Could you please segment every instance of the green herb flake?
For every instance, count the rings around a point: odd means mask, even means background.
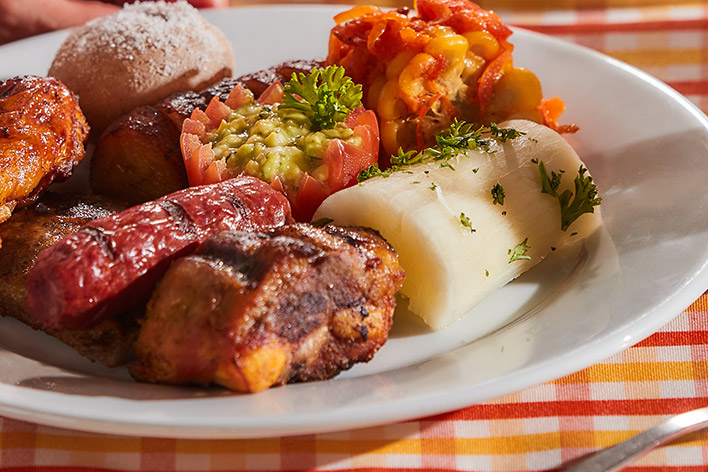
[[[507,215],[507,211],[502,211],[501,214],[502,216],[506,216]]]
[[[490,274],[488,270],[485,270],[485,277],[489,277]]]
[[[476,231],[472,226],[470,219],[462,212],[461,211],[459,218],[460,222],[464,227],[468,228],[471,232],[475,232]]]
[[[472,172],[476,174],[480,169],[479,168],[479,167],[472,169]]]
[[[433,182],[428,188],[433,191],[435,191],[439,188],[438,185]]]
[[[513,250],[511,249],[508,250],[508,254],[510,255],[509,263],[520,260],[529,260],[532,258],[526,254],[529,248],[531,247],[527,245],[528,237],[524,241],[514,247]]]
[[[418,152],[414,150],[404,151],[400,147],[396,154],[391,156],[391,167],[383,171],[376,165],[363,170],[358,174],[357,179],[360,183],[370,178],[380,176],[386,177],[392,173],[398,171],[410,172],[405,168],[418,164],[425,163],[440,162],[440,167],[446,167],[454,171],[455,167],[451,161],[468,149],[479,149],[490,154],[494,152],[490,147],[491,140],[495,139],[501,142],[505,142],[510,139],[514,139],[524,133],[510,128],[500,128],[495,125],[488,127],[476,127],[472,124],[454,119],[449,128],[436,135],[436,145]],[[477,173],[480,168],[475,168],[472,172]],[[429,170],[423,172],[428,175]]]
[[[323,227],[333,222],[334,220],[330,218],[325,217],[317,219],[311,222],[311,225],[317,227]]]
[[[494,123],[490,123],[490,134],[494,137],[499,141],[503,143],[509,140],[515,139],[521,136],[527,134],[512,128],[500,128]]]
[[[340,66],[329,66],[323,69],[313,68],[309,74],[299,73],[293,73],[291,79],[285,83],[283,101],[279,108],[289,108],[301,111],[309,118],[313,125],[312,130],[316,131],[333,128],[336,123],[344,121],[351,111],[360,106],[363,95],[362,86],[353,82],[349,77],[345,76],[345,69]]]
[[[440,166],[442,168],[446,167],[452,169],[450,170],[455,171],[456,170],[452,164],[448,161],[445,161],[441,163]]]
[[[385,178],[390,176],[391,174],[390,170],[381,170],[377,164],[373,164],[367,168],[361,170],[357,175],[357,182],[361,183],[369,179],[374,177],[381,176]]]
[[[500,205],[504,205],[505,193],[503,188],[499,182],[498,182],[492,187],[491,191],[492,201],[494,205],[498,204]]]

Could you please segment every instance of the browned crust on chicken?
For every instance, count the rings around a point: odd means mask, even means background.
[[[320,229],[305,224],[280,227],[269,233],[225,232],[209,240],[197,255],[183,258],[174,263],[153,294],[136,346],[139,361],[129,368],[137,380],[174,384],[213,382],[237,391],[256,392],[283,383],[328,379],[358,362],[367,362],[387,340],[395,306],[395,293],[402,285],[404,274],[394,250],[373,229],[328,227]]]
[[[10,219],[0,226],[0,234],[5,244],[0,251],[0,315],[13,317],[36,329],[41,328],[26,311],[27,275],[39,253],[91,220],[107,216],[123,209],[123,205],[99,196],[47,193],[36,205],[19,210]],[[114,320],[104,322],[90,329],[80,330],[42,329],[78,351],[89,359],[111,366],[125,364],[131,358],[133,341],[137,335],[138,325],[134,315],[127,314]]]
[[[84,144],[88,136],[89,127],[73,93],[56,79],[31,76],[10,79],[0,83],[0,222],[8,219],[13,209],[23,207],[36,201],[40,194],[54,179],[66,179],[85,155]]]

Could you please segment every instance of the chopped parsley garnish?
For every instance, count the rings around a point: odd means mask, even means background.
[[[550,195],[558,199],[560,207],[561,219],[561,230],[566,231],[571,224],[584,213],[594,213],[594,206],[601,204],[601,198],[597,197],[598,191],[590,176],[585,176],[587,169],[580,165],[578,173],[574,180],[575,193],[567,189],[559,194],[557,191],[560,185],[563,171],[557,174],[553,171],[549,174],[543,162],[543,160],[538,163],[541,182],[542,192]]]
[[[462,211],[459,218],[462,225],[467,228],[472,232],[473,232],[477,231],[472,227],[472,225],[470,220]]]
[[[483,126],[479,127],[475,127],[472,123],[468,123],[459,121],[455,118],[448,129],[441,132],[436,135],[436,142],[438,147],[442,150],[449,149],[449,150],[470,149],[480,148],[486,151],[489,151],[489,140],[481,138],[485,130],[490,134],[491,128],[488,129]]]
[[[485,270],[485,277],[489,277],[490,274],[488,270]]]
[[[323,69],[315,68],[308,74],[300,73],[293,73],[291,80],[284,84],[284,91],[283,102],[279,108],[292,108],[303,112],[311,121],[313,125],[312,130],[316,131],[333,128],[336,123],[344,121],[351,111],[360,106],[363,94],[361,85],[354,83],[349,77],[345,76],[345,69],[340,66],[329,66]]]
[[[504,190],[500,183],[497,182],[491,189],[492,201],[494,205],[498,204],[500,205],[504,205],[505,194]]]
[[[438,185],[433,182],[429,187],[430,190],[435,191],[437,190],[438,186]]]
[[[383,171],[379,168],[378,164],[373,164],[367,168],[363,169],[358,173],[357,177],[357,181],[360,183],[373,177],[380,176],[386,177],[390,176],[391,172],[389,170]]]
[[[532,258],[526,254],[529,248],[531,247],[527,245],[528,237],[522,242],[515,246],[513,250],[511,249],[508,250],[508,254],[510,255],[509,263],[520,260],[529,260]]]
[[[386,177],[392,173],[416,164],[432,162],[440,162],[440,167],[447,167],[452,170],[456,170],[450,161],[467,149],[479,149],[488,153],[492,153],[490,146],[492,138],[504,143],[525,133],[509,128],[500,128],[494,124],[489,127],[476,127],[472,124],[454,119],[449,128],[436,135],[436,145],[418,152],[413,150],[404,152],[400,147],[396,155],[391,156],[391,168],[382,171],[377,164],[361,171],[357,177],[359,183],[373,177],[380,176]],[[477,173],[480,168],[475,168],[472,172]]]
[[[319,227],[323,227],[333,222],[334,220],[330,218],[324,217],[313,221],[310,223],[312,226]]]
[[[494,123],[490,123],[490,134],[494,137],[500,142],[504,143],[508,140],[515,139],[527,133],[525,133],[512,128],[500,128]]]

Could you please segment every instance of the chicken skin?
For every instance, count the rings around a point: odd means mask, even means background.
[[[198,253],[175,261],[153,294],[135,348],[139,361],[130,366],[131,373],[137,380],[173,384],[191,383],[204,384],[215,383],[239,392],[256,392],[288,382],[328,379],[358,362],[367,362],[387,340],[395,306],[395,294],[403,283],[404,273],[391,246],[374,231],[362,228],[343,228],[330,225],[320,228],[304,224],[283,226],[267,233],[223,232],[209,240]]]
[[[103,322],[91,328],[78,330],[45,328],[28,314],[26,303],[28,273],[40,253],[90,221],[107,216],[125,208],[124,204],[96,195],[62,194],[46,192],[38,203],[15,212],[10,219],[0,226],[0,237],[5,242],[0,252],[0,315],[13,317],[36,329],[44,331],[77,350],[83,356],[111,367],[127,363],[132,357],[132,343],[137,336],[138,326],[135,313],[127,313],[116,319]]]
[[[85,156],[84,144],[88,136],[89,127],[73,93],[56,79],[31,76],[26,76],[0,82],[0,222],[7,220],[14,209],[28,205],[36,201],[42,191],[55,179],[66,179],[74,168]]]

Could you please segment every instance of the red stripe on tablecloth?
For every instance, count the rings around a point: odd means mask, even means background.
[[[703,80],[701,81],[677,81],[667,82],[667,84],[676,90],[680,93],[684,95],[708,95],[708,80]],[[705,331],[701,333],[706,333]]]
[[[637,347],[679,346],[684,345],[688,346],[695,345],[703,345],[708,343],[708,331],[685,331],[683,332],[658,332],[635,345]],[[680,92],[685,94],[673,85],[669,84]],[[708,94],[708,88],[702,92]]]
[[[708,28],[708,17],[703,19],[685,20],[664,20],[637,22],[629,22],[603,23],[599,22],[550,25],[525,24],[521,23],[518,26],[535,31],[552,35],[590,33],[607,33],[611,32],[628,33],[657,30],[672,31],[697,30],[704,30]]]
[[[461,410],[436,416],[428,419],[451,421],[456,420],[476,420],[503,419],[566,416],[606,416],[669,415],[681,413],[692,409],[704,407],[708,402],[708,397],[692,398],[655,399],[639,400],[588,400],[566,401],[532,402],[500,404],[490,404],[474,405]]]

